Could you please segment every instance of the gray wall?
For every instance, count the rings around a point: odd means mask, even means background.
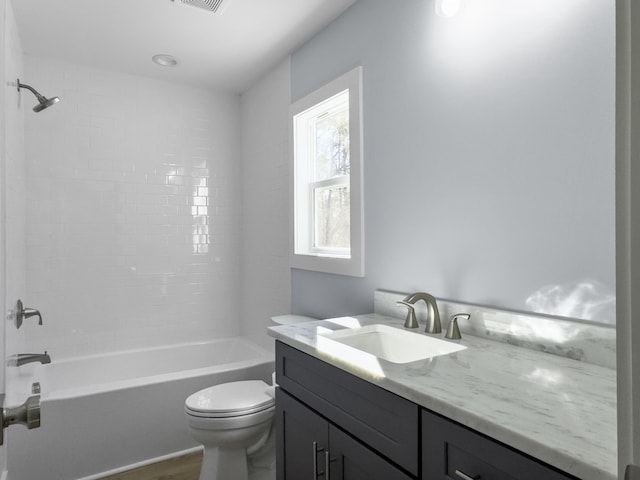
[[[425,290],[438,297],[511,309],[547,313],[615,323],[614,81],[615,65],[614,1],[606,0],[539,0],[493,0],[470,2],[456,18],[437,18],[432,0],[361,0],[292,56],[292,102],[360,63],[364,68],[364,114],[366,278],[351,278],[298,270],[292,272],[292,311],[322,317],[371,311],[375,288],[403,291]]]

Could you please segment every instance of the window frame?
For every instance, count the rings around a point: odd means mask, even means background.
[[[290,254],[290,264],[293,268],[360,277],[364,277],[364,236],[363,161],[362,96],[362,67],[358,66],[293,103],[290,109],[291,147],[290,162],[291,188],[290,237],[291,241]],[[309,136],[301,135],[306,139],[306,143],[300,141],[299,133],[296,128],[296,118],[315,107],[347,90],[349,94],[349,146],[350,168],[349,178],[350,200],[350,255],[345,255],[345,251],[324,249],[318,251],[313,248],[312,241],[315,216],[309,214],[313,204],[313,189],[309,185],[340,185],[340,176],[330,180],[310,182],[308,173],[309,167],[307,160],[301,161],[297,150],[309,149]]]

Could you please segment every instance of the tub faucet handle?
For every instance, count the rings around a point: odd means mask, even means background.
[[[39,320],[38,323],[39,325],[43,325],[42,317],[39,310],[31,308],[24,307],[22,301],[18,300],[16,304],[15,316],[16,328],[20,328],[24,320],[33,316],[37,316]]]

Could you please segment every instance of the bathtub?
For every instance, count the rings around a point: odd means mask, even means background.
[[[199,445],[190,438],[183,412],[184,400],[193,392],[212,385],[236,380],[259,379],[269,382],[274,368],[274,354],[240,337],[213,341],[121,352],[56,361],[54,355],[50,365],[25,366],[18,369],[34,370],[9,381],[29,383],[35,378],[41,383],[41,428],[29,430],[17,425],[7,432],[9,480],[43,479],[52,480],[91,480],[197,449]]]

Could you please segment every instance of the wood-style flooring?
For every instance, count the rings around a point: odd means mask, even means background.
[[[197,452],[170,459],[160,462],[137,468],[117,474],[101,478],[100,480],[198,480],[202,461],[202,450]],[[275,480],[275,465],[261,467],[249,464],[249,480]]]
[[[191,454],[185,455],[149,465],[106,477],[100,480],[198,480],[199,476],[202,459],[202,452],[196,452]]]

